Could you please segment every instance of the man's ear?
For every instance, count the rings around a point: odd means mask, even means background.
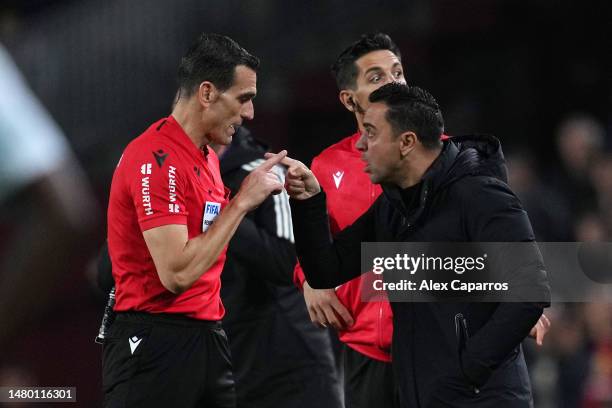
[[[403,158],[407,156],[411,151],[415,149],[418,141],[418,139],[415,133],[411,131],[406,131],[408,132],[404,132],[397,137],[399,138],[400,156]]]
[[[341,103],[345,106],[345,108],[351,112],[355,112],[355,104],[353,92],[348,90],[341,90],[339,94],[339,98]]]
[[[199,103],[203,106],[208,106],[215,101],[218,96],[218,91],[216,87],[210,81],[205,81],[200,84],[198,91],[198,99]]]

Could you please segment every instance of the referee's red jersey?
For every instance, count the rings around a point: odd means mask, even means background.
[[[195,146],[174,118],[170,116],[155,123],[126,147],[113,176],[108,209],[108,243],[116,289],[115,311],[142,311],[152,313],[175,313],[202,320],[220,320],[225,313],[220,297],[220,275],[224,265],[226,247],[215,263],[190,288],[180,295],[173,294],[162,285],[143,237],[143,231],[164,225],[175,224],[187,225],[189,240],[205,231],[228,201],[228,193],[223,184],[220,174],[218,156],[210,149],[202,150]]]

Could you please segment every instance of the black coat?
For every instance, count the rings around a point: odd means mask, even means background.
[[[491,136],[455,137],[445,142],[441,152],[412,193],[408,204],[397,187],[383,186],[384,193],[362,217],[331,240],[327,224],[324,193],[303,201],[291,200],[297,252],[309,283],[316,288],[333,287],[358,275],[361,270],[359,253],[361,242],[508,242],[535,241],[529,220],[519,200],[506,184],[506,171],[499,141]],[[403,404],[407,407],[529,407],[532,403],[529,379],[520,345],[549,303],[549,289],[541,257],[536,250],[531,257],[517,258],[515,268],[532,275],[542,303],[397,303],[393,302],[394,328],[392,355]]]
[[[340,407],[340,397],[329,335],[311,324],[302,294],[293,284],[293,271],[296,261],[288,197],[284,195],[271,196],[242,220],[228,247],[227,258],[222,275],[221,296],[226,309],[223,325],[227,333],[231,349],[238,407],[288,407],[313,406],[335,408]],[[231,146],[220,159],[221,174],[225,185],[236,193],[245,177],[259,164],[264,161],[265,146],[253,138],[246,129],[241,127],[234,136]]]

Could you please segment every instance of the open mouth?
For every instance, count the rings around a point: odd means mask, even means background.
[[[364,171],[366,171],[366,173],[369,167],[369,164],[367,160],[362,156],[361,159],[363,163],[364,167]]]

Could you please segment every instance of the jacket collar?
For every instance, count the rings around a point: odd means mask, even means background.
[[[504,159],[499,140],[491,135],[470,135],[448,138],[443,141],[443,146],[441,152],[426,172],[421,180],[418,203],[415,209],[408,209],[402,199],[401,190],[398,186],[387,184],[382,185],[384,195],[390,202],[404,217],[404,226],[408,227],[416,222],[423,213],[428,202],[439,192],[463,177],[481,175],[492,177],[507,183],[507,172]]]
[[[422,214],[429,197],[432,192],[437,190],[440,185],[444,182],[444,179],[459,153],[459,150],[456,145],[447,140],[443,142],[443,147],[439,155],[425,173],[420,183],[419,192],[417,193],[419,197],[417,207],[411,211],[406,206],[402,199],[401,190],[399,186],[392,184],[383,184],[382,189],[386,197],[391,203],[406,219],[404,223],[406,227],[414,223]]]

